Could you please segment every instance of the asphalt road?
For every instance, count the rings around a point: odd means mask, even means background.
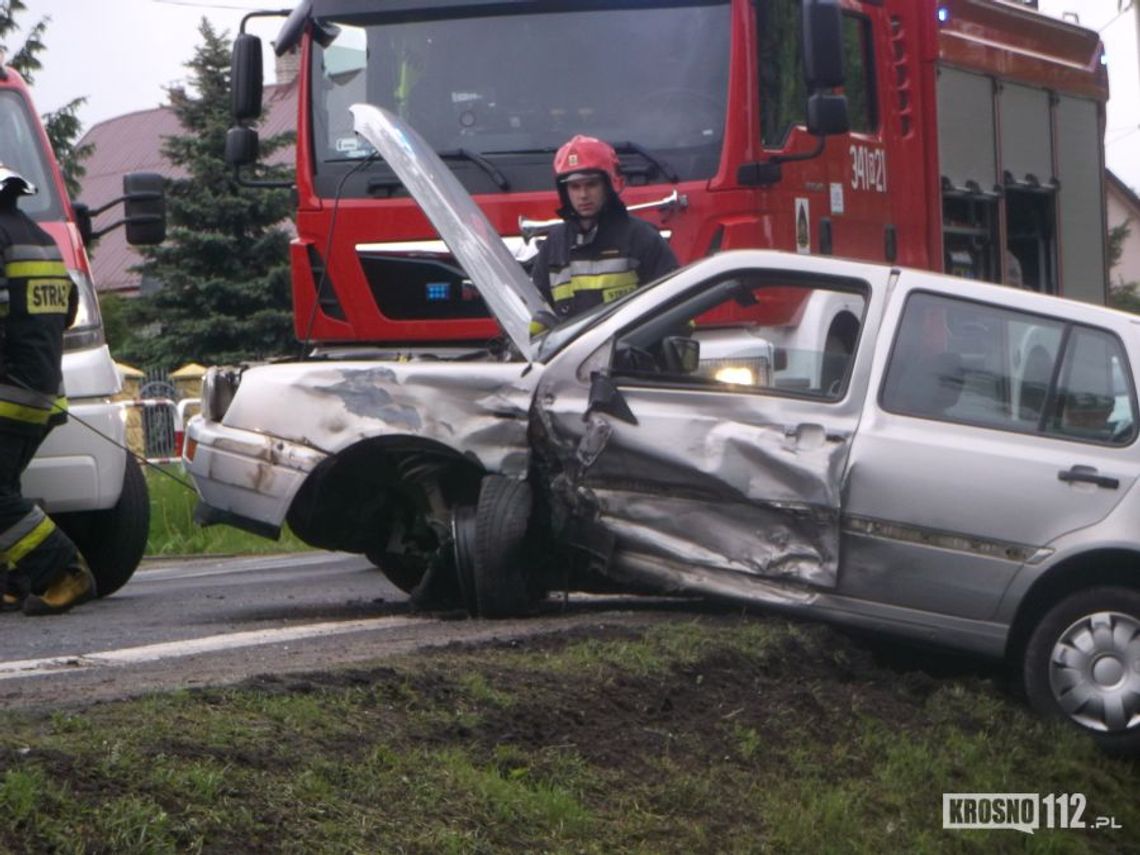
[[[32,619],[17,613],[0,613],[0,708],[56,707],[177,688],[227,684],[255,675],[317,670],[338,665],[366,663],[424,647],[554,632],[582,626],[643,623],[675,609],[647,599],[575,597],[565,609],[551,603],[540,616],[510,621],[481,621],[452,616],[411,614],[406,597],[363,557],[323,552],[253,558],[201,559],[147,563],[121,591],[60,616]]]

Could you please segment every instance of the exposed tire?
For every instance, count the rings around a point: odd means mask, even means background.
[[[127,455],[125,463],[122,491],[116,504],[109,509],[61,514],[55,517],[56,521],[73,541],[86,560],[96,580],[98,597],[105,597],[114,593],[126,584],[135,572],[145,552],[149,533],[150,507],[147,485],[139,464],[132,455]]]
[[[528,572],[529,558],[527,547],[527,535],[533,503],[532,491],[528,483],[499,476],[487,476],[482,482],[475,512],[475,533],[472,585],[479,616],[487,618],[506,618],[526,613],[534,605],[535,595]]]
[[[1053,606],[1038,623],[1026,645],[1023,667],[1024,686],[1031,705],[1043,715],[1064,718],[1093,737],[1104,749],[1117,753],[1140,754],[1140,590],[1106,586],[1093,588],[1070,595]]]
[[[453,510],[451,523],[452,529],[452,562],[454,566],[463,605],[469,614],[476,616],[479,612],[474,579],[474,569],[476,542],[476,508],[466,505],[461,505]]]

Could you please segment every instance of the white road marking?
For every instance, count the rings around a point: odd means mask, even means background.
[[[431,621],[423,617],[392,616],[381,618],[313,624],[266,630],[247,631],[105,651],[46,658],[0,662],[0,680],[41,675],[99,667],[128,665],[254,646],[373,630],[401,628],[413,624],[423,625]]]

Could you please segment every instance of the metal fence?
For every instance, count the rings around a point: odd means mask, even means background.
[[[130,409],[128,416],[128,440],[133,451],[153,462],[170,462],[179,460],[182,452],[183,428],[188,415],[195,411],[199,403],[199,398],[182,397],[178,386],[164,369],[151,369],[140,381],[137,397],[124,402]]]

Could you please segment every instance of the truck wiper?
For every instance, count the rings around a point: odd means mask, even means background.
[[[466,148],[459,148],[435,152],[442,159],[462,159],[470,161],[482,169],[495,183],[501,191],[509,191],[510,187],[509,181],[497,167],[479,153]]]
[[[676,184],[679,180],[679,175],[673,168],[662,159],[645,148],[638,143],[631,141],[613,142],[612,145],[617,153],[633,153],[640,156],[665,176],[671,182]],[[628,175],[631,170],[623,167],[623,171]]]

